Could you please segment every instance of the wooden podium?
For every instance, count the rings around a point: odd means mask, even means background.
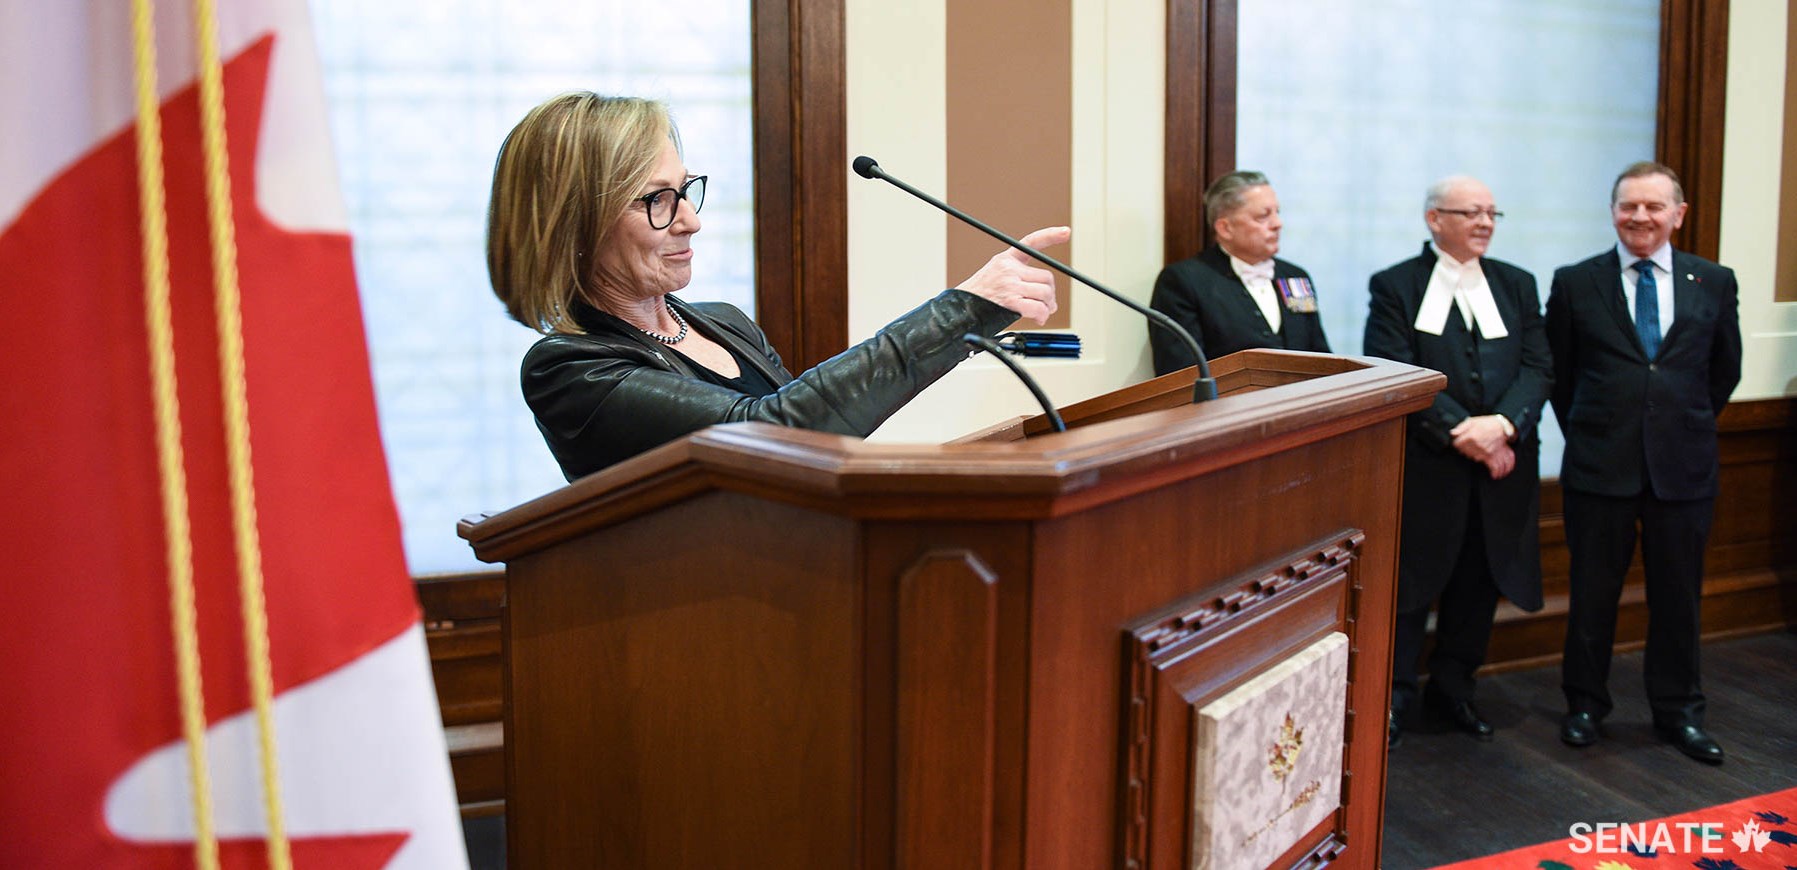
[[[712,427],[497,515],[468,518],[458,529],[484,561],[506,563],[506,824],[510,867],[1060,868],[1201,866],[1193,814],[1219,797],[1194,780],[1196,710],[1323,638],[1345,633],[1348,665],[1339,807],[1282,853],[1273,865],[1377,867],[1380,847],[1386,711],[1406,413],[1426,407],[1444,380],[1435,372],[1376,360],[1248,350],[1214,362],[1221,399],[1190,405],[1191,369],[1063,409],[1070,431],[1054,435],[1040,418],[1020,419],[948,445],[892,445],[757,424]]]

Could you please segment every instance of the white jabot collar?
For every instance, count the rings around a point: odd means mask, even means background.
[[[1269,282],[1273,281],[1275,264],[1273,258],[1268,258],[1256,264],[1249,264],[1230,254],[1229,259],[1233,270],[1245,283],[1251,279],[1263,279]]]
[[[1476,325],[1481,336],[1488,340],[1506,337],[1508,333],[1477,258],[1462,264],[1437,249],[1437,259],[1413,325],[1418,331],[1433,335],[1442,335],[1450,309],[1458,309],[1468,325]]]

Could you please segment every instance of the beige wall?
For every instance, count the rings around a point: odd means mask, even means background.
[[[1785,94],[1789,4],[1767,0],[1731,3],[1720,260],[1735,270],[1741,287],[1740,314],[1744,341],[1743,378],[1733,397],[1738,400],[1797,394],[1797,303],[1773,301],[1778,250],[1781,187],[1797,183],[1797,179],[1781,179],[1784,147],[1797,147],[1797,143],[1784,143],[1786,101]],[[1797,233],[1797,227],[1787,227],[1786,233]]]
[[[1785,145],[1797,146],[1797,15],[1787,7],[1787,31],[1784,45],[1785,79],[1783,130]],[[1779,235],[1775,298],[1782,302],[1797,302],[1797,233],[1787,232]],[[1789,228],[1797,228],[1797,147],[1786,147],[1784,153],[1781,178],[1793,180],[1780,185],[1780,225]]]
[[[1165,0],[1072,0],[1072,246],[1066,257],[1074,267],[1145,304],[1160,264]],[[1797,303],[1774,303],[1784,124],[1788,4],[1756,0],[1732,4],[1721,257],[1740,276],[1746,371],[1737,400],[1797,394]],[[945,0],[898,4],[876,0],[849,0],[847,11],[849,156],[869,153],[895,174],[933,193],[947,190]],[[944,216],[887,185],[854,178],[850,188],[850,329],[857,340],[937,291],[947,268]],[[1072,327],[1088,348],[1081,361],[1029,361],[1027,365],[1056,403],[1063,405],[1145,379],[1150,375],[1143,320],[1082,288],[1075,288]],[[959,369],[890,421],[875,439],[937,442],[1035,409],[1030,396],[995,362],[980,357]],[[1019,131],[1016,148],[1029,149],[1029,131]]]
[[[1161,262],[1161,123],[1163,96],[1162,0],[1072,0],[1072,243],[1061,258],[1073,267],[1145,304]],[[849,0],[846,12],[849,156],[869,154],[895,175],[938,195],[947,185],[944,0],[897,4],[875,0]],[[857,341],[939,290],[946,272],[945,216],[886,184],[853,178],[849,196],[850,331]],[[1074,288],[1070,330],[1081,336],[1087,349],[1081,360],[1028,360],[1025,364],[1059,406],[1149,377],[1144,320],[1083,287]],[[939,441],[1036,409],[1032,398],[998,362],[982,357],[968,362],[890,421],[874,437],[882,440]],[[1032,131],[1019,129],[1014,148],[1029,150]],[[1029,51],[1032,47],[1018,44],[1002,50]]]

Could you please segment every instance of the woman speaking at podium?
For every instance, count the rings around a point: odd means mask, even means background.
[[[557,96],[531,110],[506,137],[496,161],[488,220],[487,260],[492,287],[513,318],[544,334],[522,360],[522,388],[540,430],[567,478],[575,479],[712,424],[752,420],[863,437],[969,355],[962,334],[992,336],[1021,316],[1042,323],[1057,308],[1050,273],[1009,248],[993,257],[971,277],[890,323],[869,339],[795,377],[787,370],[763,333],[740,309],[722,302],[684,302],[671,294],[689,284],[708,177],[688,172],[668,108],[657,101],[579,92]],[[1065,243],[1068,227],[1041,229],[1021,240],[1037,249]]]

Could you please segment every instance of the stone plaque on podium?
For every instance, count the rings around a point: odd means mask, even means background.
[[[1198,711],[1195,752],[1193,853],[1191,866],[1197,869],[1266,867],[1340,806],[1345,708],[1347,692],[1348,639],[1336,631],[1281,661]]]

